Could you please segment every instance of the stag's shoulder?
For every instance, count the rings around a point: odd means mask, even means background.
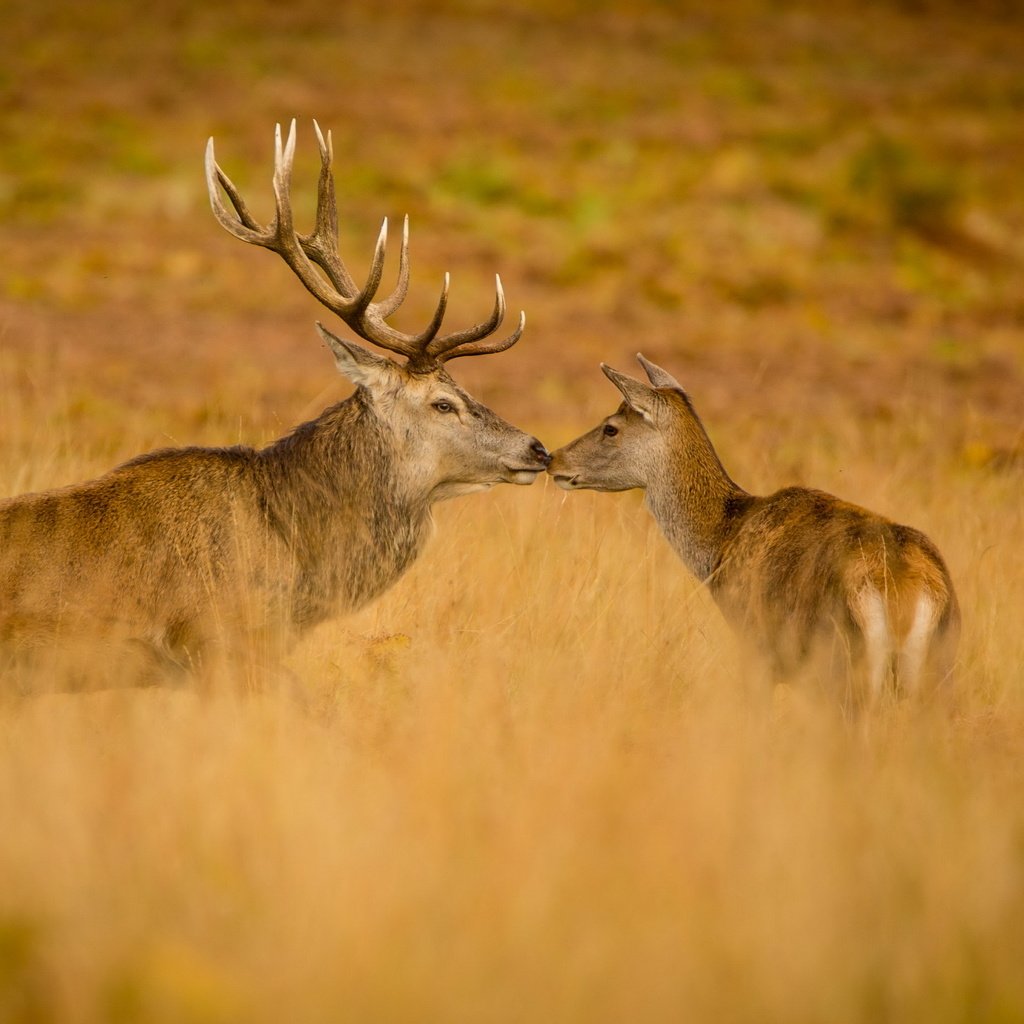
[[[218,496],[238,496],[240,490],[244,491],[253,475],[252,468],[256,454],[253,449],[242,446],[228,447],[185,447],[157,449],[134,457],[92,480],[65,488],[54,494],[86,503],[121,503],[141,500],[149,502],[186,501],[214,502]]]
[[[126,497],[133,491],[158,491],[179,488],[190,482],[203,482],[207,489],[221,487],[246,476],[256,457],[256,450],[243,446],[220,448],[188,447],[159,449],[136,456],[93,479],[53,489],[21,494],[0,499],[0,511],[12,511],[46,502],[62,503],[108,501]]]
[[[175,488],[186,487],[210,490],[234,485],[251,475],[258,454],[252,447],[238,445],[227,447],[187,447],[158,449],[134,457],[116,467],[94,482],[99,485],[117,488]]]
[[[228,503],[257,501],[260,490],[256,468],[257,452],[245,446],[227,447],[188,447],[159,449],[137,456],[118,466],[89,484],[83,485],[83,500],[141,504],[153,508],[171,508],[186,509],[197,515],[214,515]]]
[[[225,447],[171,447],[158,449],[135,456],[111,470],[109,475],[131,474],[143,472],[166,473],[220,469],[230,470],[250,466],[255,459],[256,450],[248,446],[238,445]]]

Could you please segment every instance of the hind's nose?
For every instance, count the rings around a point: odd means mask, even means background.
[[[550,464],[551,456],[543,444],[538,440],[534,439],[530,447],[531,450],[539,461],[546,467]]]

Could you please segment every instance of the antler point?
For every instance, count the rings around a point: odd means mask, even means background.
[[[214,151],[214,140],[212,135],[208,140],[205,152],[205,167],[208,180],[212,178],[217,168]]]

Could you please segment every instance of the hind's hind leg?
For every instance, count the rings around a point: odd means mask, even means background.
[[[923,597],[919,602],[911,628],[900,649],[898,662],[900,686],[908,696],[930,701],[936,701],[951,708],[954,695],[954,674],[960,629],[959,613],[955,604],[944,612],[929,597]]]
[[[937,617],[937,608],[933,599],[927,594],[922,594],[917,599],[909,629],[901,641],[897,655],[897,672],[901,690],[907,697],[918,697],[922,691],[926,675],[931,675],[932,662],[938,653],[938,647],[933,641],[940,639],[934,636]]]
[[[851,604],[851,611],[863,637],[863,677],[866,689],[865,697],[868,707],[877,706],[883,695],[890,678],[891,668],[892,640],[885,597],[872,587],[865,587]]]

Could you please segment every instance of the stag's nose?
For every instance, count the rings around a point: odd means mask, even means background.
[[[546,467],[550,464],[551,456],[543,444],[538,439],[533,439],[530,449],[534,454],[539,462],[540,462]]]

